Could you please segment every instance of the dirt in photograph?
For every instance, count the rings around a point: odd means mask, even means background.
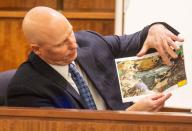
[[[117,65],[119,78],[121,90],[123,98],[131,97],[133,96],[137,96],[149,93],[153,91],[154,92],[161,92],[165,90],[183,80],[186,80],[186,76],[185,71],[183,54],[182,50],[177,51],[178,57],[177,59],[173,59],[171,60],[172,64],[172,66],[167,66],[163,64],[161,58],[157,55],[155,55],[141,59],[129,60],[118,62]]]

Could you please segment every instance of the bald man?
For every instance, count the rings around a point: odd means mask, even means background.
[[[82,31],[74,33],[72,26],[64,16],[58,12],[48,7],[35,7],[27,13],[23,21],[23,32],[31,47],[32,51],[27,61],[20,66],[10,84],[7,94],[7,106],[37,107],[73,108],[80,109],[93,109],[89,107],[87,101],[80,94],[79,86],[73,78],[71,73],[69,73],[69,64],[73,63],[76,67],[80,75],[84,80],[84,82],[87,86],[90,93],[91,100],[95,105],[95,109],[102,110],[152,111],[158,111],[163,107],[164,103],[171,95],[156,94],[153,96],[147,97],[135,103],[122,103],[114,59],[124,57],[137,55],[138,56],[142,56],[151,48],[157,49],[165,64],[170,64],[169,57],[177,58],[177,56],[173,49],[177,50],[176,41],[182,42],[183,40],[176,35],[180,34],[174,29],[165,23],[155,23],[146,27],[142,30],[131,35],[115,36],[103,36],[95,32],[89,31]]]

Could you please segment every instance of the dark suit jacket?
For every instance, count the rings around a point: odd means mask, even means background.
[[[96,88],[99,93],[103,99],[108,109],[115,110],[125,109],[132,103],[122,103],[119,86],[114,59],[117,58],[136,55],[141,48],[147,35],[149,27],[146,27],[141,31],[131,35],[117,36],[102,36],[94,32],[88,31],[83,31],[75,33],[75,37],[76,37],[79,48],[78,49],[78,56],[76,61],[85,72]],[[32,52],[29,56],[28,60],[20,66],[10,84],[7,94],[7,102],[8,106],[38,107],[46,107],[69,108],[87,108],[78,94],[64,78],[51,67],[36,55]]]

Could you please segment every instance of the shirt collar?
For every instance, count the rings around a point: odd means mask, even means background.
[[[69,66],[69,65],[62,66],[60,65],[56,65],[48,64],[59,73],[65,78],[68,78],[70,75],[69,70],[68,72]],[[76,62],[72,61],[73,64],[76,64],[74,63]]]

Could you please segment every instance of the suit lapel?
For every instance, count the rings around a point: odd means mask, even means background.
[[[100,82],[96,70],[97,70],[96,67],[92,53],[89,51],[89,47],[84,47],[82,48],[78,48],[78,56],[76,60],[77,61],[79,65],[83,70],[94,85],[96,88],[96,90],[99,86],[100,88]]]
[[[68,92],[78,101],[86,108],[86,106],[82,100],[82,98],[80,96],[73,87],[69,84],[67,80],[66,80],[56,71],[45,62],[38,57],[37,55],[32,52],[29,57],[29,60],[36,69],[39,72],[48,79],[52,81],[58,85],[60,87],[64,87],[64,89]]]

